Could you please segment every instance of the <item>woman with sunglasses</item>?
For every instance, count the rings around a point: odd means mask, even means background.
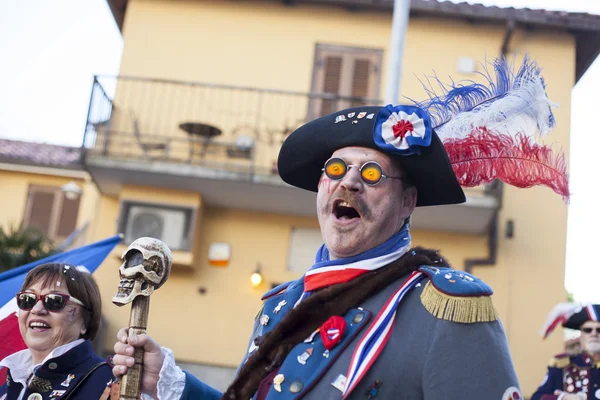
[[[48,263],[36,267],[28,273],[20,291],[16,295],[16,302],[19,309],[18,316],[19,329],[27,348],[0,361],[0,368],[6,367],[8,371],[6,384],[0,388],[0,399],[5,400],[85,399],[99,399],[113,377],[110,366],[100,357],[93,352],[91,342],[98,332],[101,318],[101,298],[97,284],[88,272],[66,264]]]
[[[590,399],[600,399],[600,304],[592,304],[585,306],[570,303],[566,304],[560,304],[551,312],[544,330],[544,336],[547,337],[554,329],[559,324],[567,328],[581,331],[580,342],[581,352],[574,354],[565,353],[555,356],[548,367],[548,371],[541,385],[533,395],[530,400],[567,400]]]

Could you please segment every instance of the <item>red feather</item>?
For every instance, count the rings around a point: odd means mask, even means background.
[[[568,203],[569,195],[568,180],[564,153],[554,154],[550,147],[533,142],[528,136],[518,133],[515,137],[505,134],[495,133],[481,126],[462,139],[445,139],[444,145],[448,154],[456,176],[461,186],[472,187],[491,182],[496,178],[508,184],[521,188],[526,188],[538,185],[543,185],[551,188],[563,197],[564,201]]]

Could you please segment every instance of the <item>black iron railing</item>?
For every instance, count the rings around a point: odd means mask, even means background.
[[[342,97],[325,93],[304,93],[246,87],[121,76],[117,77],[94,77],[84,140],[87,155],[126,159],[190,163],[221,169],[269,174],[273,172],[274,164],[281,144],[288,134],[300,125],[327,112],[352,106],[377,104],[381,102],[373,99]]]

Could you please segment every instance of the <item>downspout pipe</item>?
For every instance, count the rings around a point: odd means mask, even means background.
[[[514,33],[514,31],[516,27],[516,23],[514,19],[510,19],[506,21],[506,28],[501,48],[501,55],[502,57],[506,55],[509,51],[510,41]]]

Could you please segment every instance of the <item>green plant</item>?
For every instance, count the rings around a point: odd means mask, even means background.
[[[51,240],[44,234],[35,228],[31,227],[21,229],[14,227],[9,227],[6,231],[0,226],[0,272],[2,272],[37,260],[48,256],[54,252],[54,246]]]

